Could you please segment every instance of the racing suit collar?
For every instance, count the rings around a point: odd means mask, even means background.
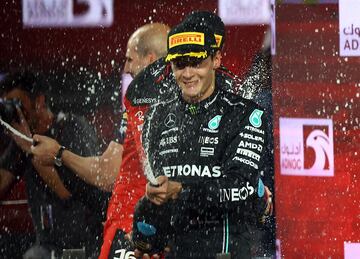
[[[203,111],[207,110],[215,101],[219,95],[220,91],[219,91],[218,87],[215,86],[214,92],[207,98],[197,103],[189,103],[185,101],[182,97],[180,99],[183,107],[185,111],[189,112],[190,114],[195,115],[200,113]]]

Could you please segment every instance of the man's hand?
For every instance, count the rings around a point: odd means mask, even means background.
[[[265,210],[260,220],[261,223],[265,223],[265,220],[273,214],[273,209],[272,194],[268,187],[266,185],[265,188],[265,193],[264,198],[266,201],[266,205]]]
[[[181,183],[169,180],[168,177],[164,176],[160,176],[156,178],[159,185],[160,186],[154,186],[150,183],[149,182],[146,186],[146,195],[148,199],[152,202],[157,205],[161,205],[168,201],[170,199],[175,199],[177,198],[180,191],[181,191],[182,187]]]
[[[30,128],[20,108],[18,107],[16,107],[18,116],[19,118],[19,122],[15,122],[14,120],[11,124],[15,129],[27,136],[31,138],[32,134],[30,130]],[[11,136],[19,147],[25,152],[27,153],[31,153],[31,143],[28,141],[27,141],[12,133],[11,132]]]
[[[15,176],[7,170],[2,168],[0,168],[0,199],[5,195],[10,188],[12,184],[15,180]]]
[[[171,247],[165,247],[164,251],[162,253],[150,255],[146,253],[142,253],[140,250],[136,249],[135,249],[134,253],[136,258],[147,259],[160,259],[165,258],[165,255],[169,253],[171,251],[170,248]]]
[[[154,254],[150,256],[149,254],[145,253],[144,253],[138,249],[136,249],[134,250],[135,256],[136,258],[147,259],[159,259],[164,258],[166,254],[168,254],[171,250],[169,246],[166,246],[163,252],[158,254]],[[125,234],[125,239],[131,242],[132,242],[132,232]]]
[[[60,148],[60,144],[55,140],[51,138],[45,136],[34,134],[33,138],[36,144],[31,146],[31,153],[32,153],[34,157],[33,158],[36,162],[42,165],[52,166],[54,163],[54,158]]]

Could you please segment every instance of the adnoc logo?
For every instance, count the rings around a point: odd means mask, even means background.
[[[219,126],[222,116],[223,115],[216,115],[215,117],[210,120],[208,124],[208,128],[212,130],[216,130]]]
[[[280,118],[280,148],[281,174],[288,175],[319,176],[334,176],[333,123],[331,119],[320,119]]]
[[[261,126],[262,124],[261,115],[262,117],[263,111],[259,110],[260,109],[255,109],[252,113],[249,118],[249,120],[252,126],[256,127],[257,128]]]

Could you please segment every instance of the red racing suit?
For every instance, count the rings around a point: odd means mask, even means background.
[[[144,175],[142,163],[140,157],[142,153],[141,134],[144,121],[144,116],[151,104],[155,104],[162,93],[162,89],[167,88],[166,80],[170,72],[170,65],[164,63],[164,58],[152,64],[149,68],[144,70],[132,81],[127,90],[124,100],[125,111],[122,118],[126,121],[125,137],[123,145],[124,153],[123,151],[122,161],[119,173],[115,182],[111,198],[108,205],[106,222],[104,226],[104,231],[103,235],[104,241],[101,250],[100,259],[108,258],[114,238],[118,230],[128,233],[132,230],[134,208],[137,202],[145,193],[146,179]],[[159,71],[156,73],[152,72]]]
[[[146,179],[143,172],[140,156],[138,151],[141,146],[141,131],[144,120],[144,115],[148,107],[147,105],[139,106],[134,106],[130,104],[129,100],[125,98],[125,107],[126,109],[123,115],[127,120],[126,137],[123,145],[124,151],[121,165],[119,173],[115,182],[111,198],[108,205],[106,222],[104,226],[104,241],[101,250],[100,258],[108,258],[108,254],[114,237],[117,230],[119,229],[127,233],[131,231],[132,227],[134,207],[137,201],[144,195],[145,191]]]

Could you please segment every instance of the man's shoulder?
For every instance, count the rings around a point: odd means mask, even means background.
[[[242,116],[251,116],[251,115],[254,111],[258,111],[258,113],[264,113],[264,109],[259,106],[258,104],[253,101],[234,94],[226,91],[223,91],[221,97],[222,105],[226,107],[230,114],[231,113],[235,115],[233,116],[239,116],[237,115],[242,114]]]
[[[243,98],[242,96],[235,94],[225,90],[221,90],[221,99],[225,104],[225,105],[240,109],[242,109],[255,107],[259,106],[253,101],[248,99]]]
[[[83,116],[72,113],[65,113],[61,112],[56,116],[56,120],[53,126],[55,128],[69,128],[75,130],[90,130],[92,129],[88,120]]]
[[[158,102],[162,95],[166,95],[169,90],[172,86],[174,81],[173,75],[171,72],[171,68],[169,63],[165,62],[165,58],[160,58],[160,59],[151,64],[141,71],[133,80],[130,84],[128,88],[126,93],[126,97],[132,106],[151,105]]]
[[[177,114],[181,111],[179,111],[179,106],[181,101],[179,97],[175,95],[172,95],[171,98],[167,98],[166,100],[162,100],[150,106],[145,118],[146,121],[159,121],[164,119],[170,114]]]
[[[242,80],[225,66],[221,65],[220,67],[216,69],[216,77],[217,83],[221,85],[221,88],[229,92],[237,94],[238,93],[242,83]]]
[[[57,117],[56,121],[50,130],[50,136],[54,138],[64,145],[68,147],[74,148],[74,151],[85,152],[84,154],[95,154],[98,150],[98,138],[95,129],[84,116],[79,115],[71,113],[62,114],[60,113]]]

